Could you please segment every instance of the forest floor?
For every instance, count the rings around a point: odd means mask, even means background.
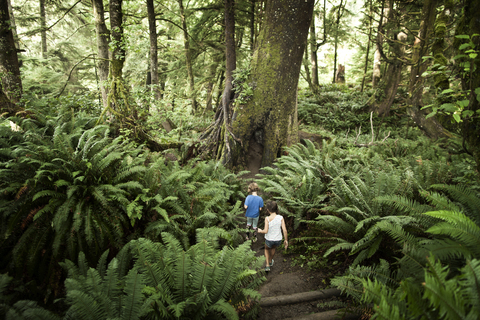
[[[270,272],[266,272],[267,281],[264,282],[259,289],[262,299],[269,297],[275,297],[325,289],[328,283],[328,275],[320,270],[309,270],[307,266],[302,267],[293,263],[295,259],[301,253],[294,253],[290,248],[286,250],[282,247],[277,248],[274,258],[274,264]],[[326,308],[319,305],[322,301],[313,301],[280,306],[266,307],[262,307],[257,319],[260,320],[272,320],[294,318],[298,318],[307,315],[324,311],[333,308]],[[252,248],[256,253],[257,256],[263,256],[265,243],[264,234],[258,234],[258,240],[252,244]],[[248,184],[255,181],[255,176],[258,172],[258,168],[256,164],[255,166],[249,166],[250,173],[241,177],[245,185],[244,189],[247,190]],[[266,213],[261,210],[259,222],[259,227],[263,229]],[[341,297],[335,297],[328,300],[346,300]],[[266,200],[260,191],[260,195]],[[258,165],[261,163],[257,161]]]

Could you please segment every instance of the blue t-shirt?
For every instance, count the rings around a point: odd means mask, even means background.
[[[263,208],[263,200],[260,196],[248,195],[245,201],[245,205],[247,206],[245,217],[255,218],[259,216],[260,208]]]

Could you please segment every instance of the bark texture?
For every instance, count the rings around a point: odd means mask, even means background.
[[[196,96],[194,76],[193,71],[191,54],[189,37],[188,33],[184,7],[183,4],[183,0],[178,0],[179,5],[183,31],[184,37],[184,44],[185,58],[186,64],[189,89],[189,96],[192,102],[193,113],[195,113],[197,109],[197,105]]]
[[[295,0],[277,0],[267,2],[264,22],[258,40],[258,44],[253,56],[251,66],[250,84],[253,88],[253,95],[247,103],[237,105],[233,118],[233,133],[243,144],[236,143],[233,155],[234,164],[248,165],[247,155],[251,138],[262,142],[263,146],[262,167],[272,164],[279,154],[283,146],[298,142],[297,97],[297,88],[304,50],[313,12],[314,0],[301,1]]]
[[[111,75],[113,79],[118,80],[122,79],[122,72],[125,60],[125,49],[123,39],[123,28],[122,24],[123,20],[122,4],[122,0],[110,0],[110,19],[112,42],[112,49]]]
[[[157,40],[156,23],[154,5],[153,0],[147,0],[147,7],[149,27],[150,52],[150,68],[151,80],[150,84],[152,85],[152,91],[154,92],[156,101],[160,99],[160,90],[158,86],[159,82],[158,71],[158,57]]]
[[[426,110],[420,110],[423,106],[422,96],[424,92],[424,85],[425,79],[421,76],[426,70],[428,66],[426,62],[422,61],[422,57],[426,55],[429,51],[428,45],[434,30],[434,25],[436,13],[436,8],[437,2],[434,0],[425,0],[422,10],[422,20],[418,34],[413,45],[412,60],[413,64],[410,76],[409,89],[410,98],[408,103],[410,107],[406,110],[417,126],[425,132],[430,138],[434,139],[450,137],[451,135],[434,117],[426,118]]]
[[[370,110],[382,116],[388,115],[396,94],[402,75],[402,71],[404,64],[404,44],[407,39],[406,33],[401,32],[395,35],[391,30],[386,37],[392,54],[389,58],[386,56],[381,47],[379,42],[385,37],[377,37],[377,49],[388,65],[387,71],[385,76],[377,86],[375,93],[367,103]],[[393,0],[389,0],[388,8],[384,9],[388,12],[387,20],[389,23],[393,23]],[[382,34],[383,25],[379,25],[379,34]]]
[[[8,7],[8,0],[0,0],[0,63],[1,85],[4,96],[7,97],[10,103],[17,104],[22,96],[22,85],[20,75],[19,63],[12,30],[12,26],[10,23],[10,17]]]
[[[45,60],[47,57],[47,47],[46,26],[46,19],[45,4],[45,0],[40,0],[39,3],[40,22],[41,34],[41,46],[42,56]]]
[[[103,1],[101,0],[92,0],[92,4],[95,22],[96,38],[98,54],[98,71],[100,82],[100,89],[104,108],[108,107],[107,106],[108,94],[107,84],[109,71],[109,47],[110,37],[109,32],[105,23]]]

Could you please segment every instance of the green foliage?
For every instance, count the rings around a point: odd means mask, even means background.
[[[138,181],[145,170],[143,164],[147,154],[140,148],[133,148],[122,142],[121,138],[113,139],[109,138],[109,129],[105,126],[92,127],[93,119],[67,113],[42,123],[27,119],[20,122],[22,138],[16,141],[11,139],[6,131],[2,138],[4,143],[1,176],[1,201],[2,229],[1,250],[9,259],[10,267],[20,276],[25,271],[42,282],[55,282],[56,263],[66,257],[74,260],[80,251],[85,250],[89,258],[94,260],[98,258],[105,248],[113,244],[117,248],[123,245],[125,233],[129,226],[129,221],[126,213],[132,199],[144,188]]]
[[[89,268],[80,254],[78,267],[72,262],[67,260],[63,265],[70,273],[66,281],[67,295],[67,302],[70,306],[66,316],[78,319],[109,319],[113,318],[132,319],[146,318],[153,319],[239,319],[235,308],[252,300],[257,300],[261,297],[255,290],[265,279],[256,270],[260,269],[264,259],[256,257],[254,252],[250,250],[248,243],[235,248],[225,247],[219,250],[214,239],[201,232],[198,243],[185,251],[175,237],[167,233],[162,233],[163,244],[143,239],[134,240],[124,247],[118,256],[107,265],[103,258],[96,269]],[[131,256],[135,261],[133,267],[128,267]]]
[[[466,91],[458,87],[444,89],[439,95],[439,99],[435,104],[426,106],[423,108],[431,108],[432,112],[427,115],[427,118],[434,116],[438,113],[446,115],[458,124],[466,119],[476,118],[480,114],[480,110],[472,110],[468,107],[470,103],[470,99],[475,99],[480,102],[480,88],[468,88]],[[476,44],[478,41],[474,39],[480,37],[478,33],[471,36],[467,35],[455,35],[456,38],[463,42],[459,45],[458,50],[459,54],[454,57],[459,68],[455,75],[450,75],[450,71],[445,67],[435,63],[431,68],[435,71],[427,71],[422,76],[427,76],[431,73],[435,74],[438,73],[444,74],[447,78],[453,76],[460,76],[465,79],[470,77],[477,71],[479,58],[478,60],[479,49]],[[445,100],[449,102],[440,103]]]
[[[0,314],[3,320],[31,320],[35,319],[40,320],[52,320],[61,319],[57,315],[45,309],[34,301],[28,300],[22,300],[14,301],[13,295],[8,293],[8,287],[11,283],[12,278],[5,274],[0,274]]]
[[[235,174],[230,172],[219,163],[213,161],[207,162],[193,160],[181,167],[177,161],[166,164],[162,161],[157,161],[147,170],[156,176],[147,183],[154,192],[151,197],[156,201],[156,199],[166,199],[162,208],[168,212],[168,219],[160,219],[149,224],[144,233],[155,238],[165,231],[173,233],[183,245],[185,249],[195,243],[196,230],[200,228],[219,226],[226,232],[220,232],[220,236],[232,244],[238,244],[241,239],[238,228],[238,217],[241,209],[238,200],[244,197],[238,177],[242,172]]]
[[[402,247],[402,256],[396,263],[396,270],[391,270],[384,260],[379,265],[371,267],[358,266],[355,268],[351,267],[349,273],[332,281],[332,283],[359,301],[366,303],[374,303],[375,318],[384,319],[407,319],[414,318],[437,319],[474,319],[478,314],[480,306],[478,298],[480,293],[479,281],[480,269],[478,245],[480,237],[480,227],[477,221],[469,218],[466,213],[474,219],[478,219],[479,206],[478,197],[463,187],[438,185],[433,188],[447,191],[452,201],[440,194],[428,193],[423,194],[437,210],[421,213],[427,206],[404,201],[395,204],[399,210],[415,210],[415,217],[419,212],[423,215],[435,218],[435,220],[428,220],[431,226],[422,234],[396,225],[385,231]],[[371,271],[379,269],[384,270],[381,274]],[[384,197],[384,201],[389,197]]]
[[[257,175],[263,179],[259,181],[259,185],[264,191],[273,195],[275,199],[280,200],[285,206],[285,208],[280,207],[280,212],[289,216],[293,216],[295,221],[295,228],[297,228],[301,220],[306,218],[306,216],[317,212],[326,198],[325,192],[328,180],[323,176],[322,172],[315,162],[320,154],[313,144],[310,140],[306,140],[307,146],[297,145],[287,149],[288,156],[283,156],[276,162],[276,168],[262,168],[268,173]]]
[[[317,96],[309,98],[304,97],[299,99],[298,110],[298,116],[300,121],[308,125],[312,125],[321,126],[325,129],[335,133],[336,132],[357,127],[368,121],[368,114],[357,112],[363,107],[368,95],[354,92],[342,92],[335,87],[323,86]]]

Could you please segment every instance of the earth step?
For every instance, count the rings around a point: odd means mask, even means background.
[[[342,310],[332,310],[328,311],[322,312],[312,314],[299,316],[294,318],[286,318],[282,320],[336,320],[340,319],[345,320],[355,320],[360,319],[361,315],[357,314],[349,313],[344,315]]]
[[[262,298],[260,301],[260,307],[269,307],[273,306],[293,304],[313,301],[317,300],[321,300],[331,298],[336,296],[340,296],[341,292],[339,289],[330,289],[316,291],[312,291],[292,294],[290,295],[285,295],[269,297]]]

